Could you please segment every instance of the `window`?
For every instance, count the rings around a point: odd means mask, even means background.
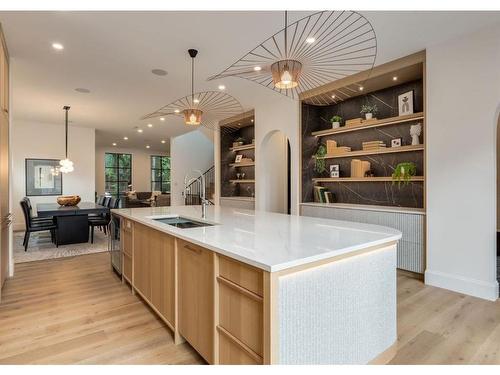
[[[116,197],[120,197],[124,192],[128,190],[128,185],[132,183],[132,176],[131,172],[132,164],[132,154],[110,153],[105,153],[105,191]]]
[[[170,193],[170,156],[151,156],[151,187],[152,191],[160,191],[163,193]]]

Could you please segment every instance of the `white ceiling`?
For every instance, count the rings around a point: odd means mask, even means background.
[[[222,81],[207,82],[205,78],[219,72],[282,27],[283,12],[242,12],[0,12],[0,21],[4,29],[10,54],[12,59],[13,105],[13,119],[46,123],[63,123],[62,105],[71,105],[70,117],[73,125],[97,128],[96,144],[109,145],[116,141],[120,147],[144,147],[149,143],[152,150],[168,150],[168,138],[189,131],[178,118],[168,117],[164,122],[138,120],[142,116],[190,92],[190,62],[186,50],[194,47],[200,51],[196,61],[196,90],[216,89]],[[500,21],[499,12],[361,12],[370,20],[377,34],[378,48],[377,64],[421,50],[429,46]],[[252,108],[252,97],[266,89],[254,83],[236,78],[225,78],[224,83],[228,93],[240,100],[245,109]],[[290,12],[290,21],[303,17],[311,12]],[[56,52],[50,46],[56,40],[64,45],[63,52]],[[156,67],[168,71],[168,75],[161,77],[151,74]],[[90,89],[90,93],[84,94],[73,91],[78,87]],[[142,127],[145,133],[139,134],[133,129],[137,126]],[[146,128],[149,122],[153,123],[153,128]],[[167,140],[165,146],[159,142],[163,139]],[[129,136],[129,141],[122,140],[123,136]]]

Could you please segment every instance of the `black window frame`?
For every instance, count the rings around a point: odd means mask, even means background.
[[[171,190],[171,167],[168,169],[170,178],[169,180],[162,180],[164,179],[162,177],[159,181],[155,179],[156,173],[154,172],[158,170],[162,172],[159,175],[163,177],[163,173],[164,169],[162,167],[163,164],[160,160],[160,168],[154,168],[153,165],[153,158],[168,158],[169,160],[169,166],[171,162],[171,160],[170,156],[166,155],[150,155],[150,168],[151,176],[150,180],[151,191],[155,191],[154,189],[154,185],[158,183],[159,183],[162,188],[162,193],[170,193],[170,191],[163,191],[163,184],[168,182]]]
[[[111,152],[105,152],[104,159],[104,178],[105,190],[107,193],[107,186],[108,182],[116,182],[117,190],[115,196],[115,192],[109,192],[113,196],[119,199],[125,191],[120,191],[120,183],[127,182],[127,185],[132,184],[132,172],[133,158],[133,154],[129,153]],[[106,166],[106,155],[116,155],[117,165],[112,167]],[[126,168],[120,166],[120,155],[128,155],[130,158],[130,167]],[[129,173],[130,179],[126,180],[120,180],[120,172],[119,174],[120,169],[129,169]],[[116,172],[117,180],[108,180],[106,173],[107,169],[114,169]]]

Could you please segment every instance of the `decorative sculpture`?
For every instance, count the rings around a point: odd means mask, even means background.
[[[419,137],[421,134],[422,128],[421,123],[417,123],[419,124],[412,125],[410,128],[410,134],[412,138],[412,145],[418,145],[420,144]]]

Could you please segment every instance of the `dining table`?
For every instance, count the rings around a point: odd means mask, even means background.
[[[62,206],[56,203],[40,203],[36,205],[38,217],[53,217],[57,227],[57,232],[56,236],[58,245],[84,243],[89,241],[89,232],[88,215],[105,215],[109,213],[109,208],[105,206],[92,202],[81,202],[75,206]]]

